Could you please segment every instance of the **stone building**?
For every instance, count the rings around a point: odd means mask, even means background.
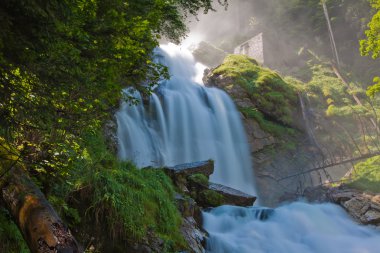
[[[241,44],[234,49],[234,54],[239,54],[246,55],[257,60],[260,64],[264,64],[265,60],[264,57],[264,48],[263,33],[259,33],[259,34],[255,36],[249,40]]]

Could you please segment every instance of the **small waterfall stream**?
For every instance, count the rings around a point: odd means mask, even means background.
[[[215,159],[215,171],[210,181],[223,184],[255,195],[254,178],[247,141],[239,114],[230,98],[221,90],[203,87],[199,82],[199,68],[195,68],[195,62],[189,51],[173,45],[166,45],[157,50],[158,60],[170,68],[171,79],[162,82],[146,104],[129,105],[124,102],[116,115],[118,124],[119,154],[121,159],[134,161],[139,167],[172,165],[209,159]],[[314,205],[299,202],[272,209],[256,207],[247,208],[223,206],[204,213],[204,227],[210,234],[207,244],[207,252],[219,253],[379,253],[380,232],[370,227],[360,226],[353,222],[340,207],[330,204]]]

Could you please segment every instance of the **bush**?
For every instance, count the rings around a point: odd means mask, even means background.
[[[370,158],[363,162],[357,163],[355,166],[355,171],[350,181],[347,185],[356,189],[364,191],[370,191],[376,193],[380,193],[380,156],[375,156],[377,157]]]

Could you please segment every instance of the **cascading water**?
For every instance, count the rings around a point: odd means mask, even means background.
[[[208,252],[223,253],[335,253],[371,253],[380,252],[379,245],[380,239],[380,235],[379,231],[369,227],[359,226],[350,219],[343,209],[333,204],[323,204],[313,205],[299,202],[276,208],[275,210],[269,209],[246,208],[226,206],[219,207],[208,213],[204,213],[204,228],[209,232],[210,236],[207,245]]]
[[[119,155],[121,159],[134,161],[138,166],[167,166],[209,159],[215,160],[215,171],[210,180],[253,194],[255,193],[253,174],[248,146],[239,114],[230,98],[223,91],[213,88],[206,88],[199,84],[199,72],[197,73],[194,60],[188,51],[170,44],[157,50],[157,58],[170,69],[171,79],[162,82],[146,104],[130,105],[123,103],[121,109],[116,115],[118,123]],[[207,245],[207,252],[224,253],[372,253],[379,252],[380,234],[378,230],[357,225],[351,220],[340,207],[330,204],[313,205],[299,202],[273,209],[253,207],[247,208],[223,206],[204,213],[204,226],[210,235]]]
[[[158,61],[169,67],[171,78],[162,82],[151,97],[147,105],[141,104],[131,106],[124,102],[121,109],[116,115],[118,124],[119,154],[120,158],[125,160],[129,159],[135,162],[139,167],[152,166],[156,167],[163,166],[171,166],[186,163],[211,159],[215,160],[215,171],[210,179],[214,182],[223,184],[248,193],[255,194],[254,185],[254,177],[245,133],[238,113],[232,101],[225,92],[215,88],[206,88],[199,83],[204,71],[200,68],[195,68],[196,64],[192,55],[188,50],[171,44],[160,47],[156,53]],[[137,98],[140,94],[134,94]]]

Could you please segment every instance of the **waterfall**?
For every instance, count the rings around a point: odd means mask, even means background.
[[[249,148],[239,113],[236,109],[234,104],[227,94],[221,90],[214,88],[207,88],[202,85],[201,80],[203,69],[195,63],[193,56],[188,50],[170,44],[159,47],[156,52],[156,59],[161,63],[168,66],[171,78],[161,82],[146,104],[141,103],[131,106],[127,103],[123,103],[120,110],[116,115],[118,126],[119,150],[119,157],[124,160],[131,160],[140,167],[153,166],[153,167],[168,166],[211,159],[215,160],[215,171],[210,180],[216,183],[220,183],[251,194],[255,194],[253,169],[250,158]],[[142,100],[139,94],[135,93],[136,97]]]
[[[141,167],[148,166],[158,167],[210,159],[215,160],[215,171],[210,180],[253,194],[255,193],[254,180],[249,150],[240,115],[230,98],[223,91],[213,88],[205,88],[200,81],[200,66],[196,67],[195,61],[189,51],[173,45],[166,45],[156,51],[158,61],[169,67],[171,78],[161,82],[147,102],[131,105],[123,103],[116,115],[118,125],[119,155],[122,160],[131,160]],[[357,253],[376,253],[380,239],[380,233],[375,229],[358,225],[352,221],[340,207],[330,204],[313,205],[299,202],[273,209],[254,207],[247,208],[227,206],[219,207],[203,213],[204,227],[209,233],[206,252],[213,253]],[[132,94],[141,99],[139,93]]]

